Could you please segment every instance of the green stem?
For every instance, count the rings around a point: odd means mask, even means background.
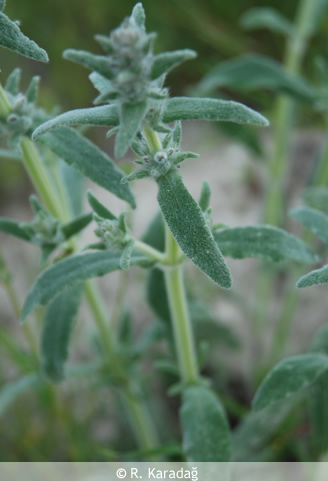
[[[134,246],[137,249],[146,254],[150,257],[159,262],[163,264],[167,264],[168,262],[167,256],[156,249],[145,243],[141,241],[137,240],[136,239]]]

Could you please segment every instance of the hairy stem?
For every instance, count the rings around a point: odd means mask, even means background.
[[[134,248],[135,248],[148,255],[148,256],[161,263],[164,264],[168,263],[168,260],[165,254],[162,253],[156,249],[145,243],[139,240],[135,241]]]

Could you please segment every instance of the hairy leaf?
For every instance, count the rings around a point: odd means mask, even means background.
[[[40,142],[48,146],[53,152],[78,171],[89,178],[102,187],[129,203],[133,207],[135,207],[135,200],[128,184],[121,184],[121,180],[124,174],[118,169],[110,158],[90,141],[82,136],[75,130],[68,128],[62,128],[52,132],[50,132],[40,138]]]
[[[103,76],[99,74],[96,72],[92,72],[89,76],[89,78],[93,85],[100,93],[101,94],[106,94],[106,92],[110,91],[112,87],[110,81]]]
[[[63,185],[69,201],[69,205],[72,216],[77,216],[82,213],[83,205],[84,183],[84,179],[82,175],[76,170],[63,161],[60,161],[59,166],[59,170]]]
[[[40,274],[31,288],[25,301],[21,316],[22,323],[38,305],[46,305],[56,297],[68,289],[90,278],[105,275],[116,270],[120,270],[120,265],[121,251],[111,252],[95,252],[79,255],[72,256],[58,262],[46,269]],[[141,255],[135,254],[131,256],[131,265],[138,265],[142,267],[149,267],[153,265],[153,261]]]
[[[300,222],[304,226],[319,237],[327,246],[328,244],[328,216],[319,210],[308,207],[300,207],[290,211],[288,214]]]
[[[33,76],[28,87],[25,95],[28,102],[34,104],[37,100],[38,92],[39,90],[40,76]]]
[[[131,16],[134,19],[136,23],[139,28],[144,29],[145,27],[145,12],[143,8],[142,3],[138,2],[134,7]]]
[[[63,52],[63,58],[67,59],[80,64],[88,68],[97,72],[105,77],[110,79],[113,75],[110,69],[108,58],[106,56],[98,55],[93,54],[87,51],[77,50],[72,49],[68,49]]]
[[[49,379],[56,382],[64,379],[64,365],[68,357],[69,345],[71,335],[81,300],[83,286],[80,283],[57,297],[50,303],[45,312],[44,317],[44,322],[41,337],[41,350],[42,366],[43,370]]]
[[[115,146],[115,153],[116,157],[122,157],[125,153],[140,127],[142,121],[145,115],[147,108],[147,101],[143,101],[135,104],[124,103],[121,107],[120,116],[120,125],[118,133],[116,137]]]
[[[22,70],[19,68],[15,68],[9,75],[6,81],[5,86],[5,90],[10,93],[14,95],[16,95],[19,93]]]
[[[93,194],[91,190],[88,190],[87,194],[88,200],[90,206],[96,214],[103,218],[111,220],[115,220],[116,216],[109,211]]]
[[[75,218],[71,221],[68,223],[64,224],[61,228],[61,230],[64,235],[66,239],[68,239],[74,235],[75,235],[81,231],[87,226],[89,225],[93,218],[92,213],[87,213]]]
[[[256,257],[266,259],[273,261],[292,260],[309,263],[314,263],[316,258],[309,248],[303,241],[296,237],[279,228],[267,225],[259,225],[257,226],[251,226],[220,229],[214,233],[214,238],[224,256],[229,256],[233,258],[239,258]]]
[[[180,412],[180,417],[183,435],[183,450],[188,462],[228,462],[230,458],[230,435],[228,423],[222,406],[216,395],[208,388],[201,386],[191,386],[184,391],[182,405]]]
[[[190,194],[184,185],[180,173],[176,170],[171,170],[164,176],[158,178],[157,182],[159,186],[158,201],[164,217],[174,237],[185,255],[209,277],[220,286],[226,288],[230,288],[232,284],[231,275],[222,255],[215,242],[212,234],[207,225],[201,210],[197,203]]]
[[[117,105],[105,105],[103,106],[74,110],[62,114],[42,124],[32,133],[32,140],[37,140],[42,135],[49,131],[60,128],[65,126],[78,125],[103,126],[116,126],[119,122]]]
[[[273,369],[266,377],[260,386],[253,401],[253,408],[258,411],[261,410],[274,403],[286,400],[298,394],[316,382],[321,375],[328,371],[328,356],[322,354],[315,353],[311,354],[307,354],[286,359],[277,364]]]
[[[33,391],[42,384],[42,378],[37,374],[28,374],[22,378],[17,381],[14,381],[7,384],[0,390],[0,416],[4,414],[7,408],[17,399],[26,392],[30,390]]]
[[[0,217],[0,231],[14,236],[26,241],[30,241],[30,237],[25,230],[21,227],[20,226],[21,222],[15,221],[11,219]]]
[[[185,49],[183,50],[179,50],[171,52],[167,52],[159,54],[154,57],[154,61],[151,73],[151,78],[155,79],[166,73],[183,62],[187,60],[195,58],[198,54],[194,51],[189,49]]]
[[[44,62],[48,62],[49,59],[46,51],[39,47],[35,42],[31,40],[21,32],[19,27],[17,23],[10,20],[4,13],[0,12],[0,45],[11,50],[16,52],[24,56],[40,61]]]
[[[178,120],[198,120],[219,121],[234,122],[244,124],[252,124],[262,126],[268,126],[269,122],[264,116],[240,103],[232,101],[204,98],[177,97],[168,99],[164,106],[163,121],[169,123]]]
[[[321,268],[316,270],[314,270],[300,278],[296,285],[297,288],[303,288],[328,283],[328,265],[326,265]]]
[[[310,207],[318,209],[323,211],[328,212],[328,188],[323,186],[314,186],[308,188],[303,192],[302,197],[305,203],[309,205]]]
[[[198,88],[200,92],[207,94],[219,88],[227,87],[241,92],[255,91],[259,89],[269,89],[275,92],[283,92],[302,100],[309,101],[314,100],[315,92],[308,82],[298,75],[292,74],[277,62],[267,57],[256,54],[248,54],[237,58],[223,62],[209,72],[203,79]]]
[[[293,24],[277,10],[272,8],[252,8],[247,11],[241,18],[241,25],[248,30],[260,28],[266,28],[274,32],[282,34],[288,36],[292,35],[294,28]]]

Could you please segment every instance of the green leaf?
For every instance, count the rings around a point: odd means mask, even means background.
[[[19,68],[15,68],[9,75],[6,81],[5,86],[5,90],[10,93],[16,96],[19,92],[22,70]]]
[[[120,261],[120,267],[125,270],[127,270],[131,267],[130,266],[131,257],[135,241],[133,240],[135,239],[131,239],[126,245],[123,250],[122,253]]]
[[[328,188],[323,186],[316,187],[310,187],[305,190],[302,195],[303,201],[311,207],[327,212],[328,212]]]
[[[48,62],[49,59],[46,51],[39,47],[35,42],[31,40],[20,31],[19,27],[16,22],[11,21],[4,13],[0,13],[0,45],[11,50],[16,52],[24,56],[40,61],[44,62]]]
[[[328,404],[328,372],[325,372],[314,385],[311,390],[311,395],[309,399],[309,417],[311,429],[311,433],[312,441],[311,445],[314,446],[315,452],[318,458],[327,452],[328,448],[328,412],[327,408]]]
[[[280,64],[274,60],[264,56],[256,54],[247,54],[234,59],[225,61],[216,66],[206,75],[196,90],[207,95],[217,89],[226,87],[238,91],[245,92],[256,91],[260,89],[268,89],[277,92],[286,93],[298,99],[305,101],[312,101],[315,96],[315,91],[307,81],[298,75],[292,74]]]
[[[241,18],[241,24],[244,28],[249,30],[266,28],[271,31],[285,35],[289,37],[293,34],[294,28],[293,24],[277,10],[272,8],[250,8]]]
[[[2,12],[4,9],[6,4],[6,0],[0,0],[0,11]]]
[[[91,190],[88,190],[87,193],[88,201],[90,206],[96,214],[105,219],[114,220],[118,218],[108,210],[93,194]]]
[[[164,217],[174,237],[185,255],[209,277],[220,286],[226,288],[230,288],[232,284],[231,275],[222,255],[215,242],[212,234],[207,225],[201,210],[197,203],[190,194],[184,185],[180,173],[176,170],[171,170],[164,176],[158,178],[157,182],[159,186],[158,201]]]
[[[127,150],[131,142],[135,136],[139,129],[142,121],[146,113],[147,107],[147,101],[143,101],[138,103],[132,104],[126,103],[122,104],[120,114],[120,124],[119,131],[116,137],[115,146],[115,156],[119,158],[123,156]]]
[[[78,171],[74,169],[65,162],[60,159],[59,166],[59,170],[63,185],[68,197],[70,205],[69,205],[72,216],[77,216],[81,214],[83,209],[84,178]]]
[[[92,213],[89,213],[85,214],[80,215],[82,216],[77,217],[68,223],[62,225],[61,230],[65,237],[65,239],[68,239],[74,235],[75,235],[81,231],[87,226],[89,225],[93,218],[93,217]]]
[[[284,401],[298,394],[316,382],[321,375],[328,371],[328,356],[320,354],[315,353],[311,354],[307,354],[286,359],[280,362],[266,377],[260,386],[253,401],[253,406],[254,410],[259,411],[274,403]]]
[[[316,257],[305,243],[300,239],[279,228],[267,225],[259,225],[257,226],[251,226],[220,229],[214,233],[214,238],[224,256],[228,256],[239,259],[250,257],[256,257],[273,261],[292,260],[309,263],[315,263]]]
[[[145,29],[145,12],[143,8],[142,3],[137,3],[134,7],[131,16],[135,21],[138,27],[142,29]]]
[[[169,123],[178,120],[198,120],[219,121],[234,122],[244,124],[252,124],[262,126],[268,126],[269,122],[264,116],[240,103],[232,101],[204,98],[177,97],[168,99],[164,105],[163,122]]]
[[[200,198],[199,201],[199,205],[202,211],[204,212],[210,207],[211,189],[208,180],[203,180]]]
[[[25,301],[21,316],[22,323],[38,305],[46,305],[56,297],[68,289],[90,278],[105,275],[116,270],[120,270],[120,265],[121,251],[111,252],[95,252],[73,256],[67,258],[58,262],[46,269],[40,274],[31,288]],[[142,267],[151,267],[154,263],[144,256],[136,254],[131,255],[131,265],[138,265]]]
[[[0,220],[0,231],[14,236],[26,241],[30,241],[30,237],[25,230],[21,227],[20,226],[21,222],[15,221],[11,219],[1,217]]]
[[[63,52],[63,58],[67,59],[80,64],[92,70],[97,72],[110,80],[114,76],[111,70],[109,64],[108,56],[96,55],[87,51],[68,49]]]
[[[49,379],[56,382],[64,379],[64,365],[68,357],[70,339],[81,300],[83,284],[77,284],[76,286],[55,298],[49,305],[46,310],[44,316],[44,322],[41,337],[41,352],[42,366],[43,370]]]
[[[183,435],[183,450],[188,462],[228,462],[230,458],[230,435],[228,423],[222,406],[218,398],[212,391],[205,387],[201,386],[191,386],[184,391],[182,405],[180,412],[180,417]]]
[[[117,105],[105,105],[103,106],[74,110],[62,114],[40,125],[32,134],[32,140],[37,140],[42,135],[51,130],[57,129],[65,126],[78,125],[103,126],[116,126],[119,122]]]
[[[40,77],[41,76],[33,76],[28,87],[25,94],[26,98],[29,103],[35,103],[37,99],[39,89]]]
[[[166,73],[183,62],[194,58],[198,55],[195,51],[188,49],[180,50],[171,52],[167,52],[159,54],[154,57],[154,62],[152,67],[151,76],[152,79],[155,79]]]
[[[328,246],[328,216],[319,210],[308,207],[300,207],[290,211],[288,214],[300,222],[304,226],[312,232],[318,237]]]
[[[311,352],[323,353],[328,355],[328,325],[326,325],[319,329],[319,330],[315,335],[311,345]]]
[[[101,75],[96,72],[92,72],[89,76],[89,78],[93,85],[100,93],[101,94],[105,94],[112,89],[112,85],[110,81]]]
[[[102,187],[129,203],[133,207],[135,207],[135,200],[128,184],[124,185],[120,183],[124,173],[118,169],[110,158],[90,141],[71,128],[62,128],[53,132],[49,132],[40,139],[40,142],[46,145],[57,155],[78,171],[89,178]]]
[[[13,403],[22,395],[29,390],[33,391],[37,388],[42,384],[42,378],[37,374],[30,374],[25,376],[17,381],[11,382],[4,386],[0,391],[0,416],[4,414],[7,408]]]
[[[319,285],[323,284],[328,283],[328,265],[326,265],[321,268],[316,270],[314,270],[300,278],[296,285],[297,288],[301,288],[310,287],[315,285]]]

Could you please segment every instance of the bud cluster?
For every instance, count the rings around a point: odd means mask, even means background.
[[[132,239],[127,226],[125,218],[126,218],[127,212],[123,212],[118,218],[112,219],[107,219],[103,218],[96,214],[94,214],[94,219],[97,223],[97,227],[94,233],[100,238],[102,243],[106,249],[120,249],[126,246]]]

